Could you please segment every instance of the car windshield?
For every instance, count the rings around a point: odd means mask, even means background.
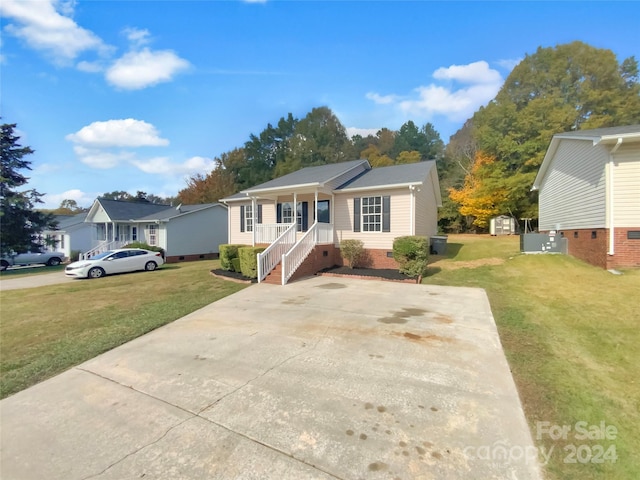
[[[112,251],[108,251],[92,256],[90,259],[92,260],[101,259],[106,257],[115,252]]]

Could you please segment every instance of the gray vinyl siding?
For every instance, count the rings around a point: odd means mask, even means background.
[[[171,256],[219,253],[219,244],[227,244],[227,210],[221,206],[207,209],[173,218],[159,229],[159,243],[166,245],[166,255]]]
[[[602,146],[594,146],[591,141],[565,139],[560,144],[552,160],[549,170],[540,186],[539,203],[539,230],[594,228],[605,228],[606,216],[605,200],[606,190],[605,166],[608,159],[608,152]]]
[[[613,175],[614,193],[614,215],[613,219],[615,227],[640,227],[640,145],[636,143],[626,146],[623,144],[614,156],[614,171]]]

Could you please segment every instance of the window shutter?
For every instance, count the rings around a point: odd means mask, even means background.
[[[308,202],[304,201],[303,203],[302,201],[302,231],[307,231],[308,229]]]
[[[262,224],[262,204],[258,204],[257,207],[257,222],[258,224]]]
[[[354,198],[354,226],[353,231],[356,232],[360,232],[360,205],[361,199],[359,198]]]
[[[240,209],[240,232],[244,232],[245,230],[245,206],[241,206]]]
[[[390,196],[382,196],[382,232],[390,232]]]
[[[277,205],[277,223],[282,223],[282,205],[283,204],[279,203]]]

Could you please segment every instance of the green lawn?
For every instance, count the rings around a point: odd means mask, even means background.
[[[169,264],[154,272],[141,272],[112,276],[94,280],[79,280],[59,285],[0,292],[0,397],[5,397],[52,376],[167,323],[171,322],[216,300],[242,289],[245,285],[221,280],[210,275],[209,270],[219,267],[219,261],[201,261],[177,264]]]
[[[555,255],[520,255],[518,237],[503,237],[450,235],[446,259],[434,257],[423,283],[479,287],[487,291],[503,345],[515,379],[535,441],[547,452],[553,448],[546,471],[547,477],[561,479],[623,479],[640,478],[640,432],[640,352],[639,270],[629,270],[618,276],[567,256]],[[575,424],[582,421],[588,426],[615,426],[616,434],[610,429],[610,438],[581,439]],[[545,426],[571,426],[565,439],[553,440],[547,430],[540,430],[546,425],[538,422],[550,422]],[[595,437],[599,432],[594,428],[592,432]]]

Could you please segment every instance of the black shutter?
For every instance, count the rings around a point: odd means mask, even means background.
[[[354,198],[354,224],[353,231],[356,232],[360,232],[360,203],[361,199],[359,198]]]
[[[244,232],[245,230],[245,206],[241,206],[240,209],[240,232]]]
[[[282,223],[282,205],[283,204],[279,203],[277,205],[277,223]]]
[[[382,232],[390,232],[390,196],[382,196]]]
[[[262,204],[258,204],[260,205],[257,205],[257,222],[258,224],[262,224]]]
[[[308,202],[304,201],[303,203],[302,201],[302,231],[307,231],[308,229]]]

